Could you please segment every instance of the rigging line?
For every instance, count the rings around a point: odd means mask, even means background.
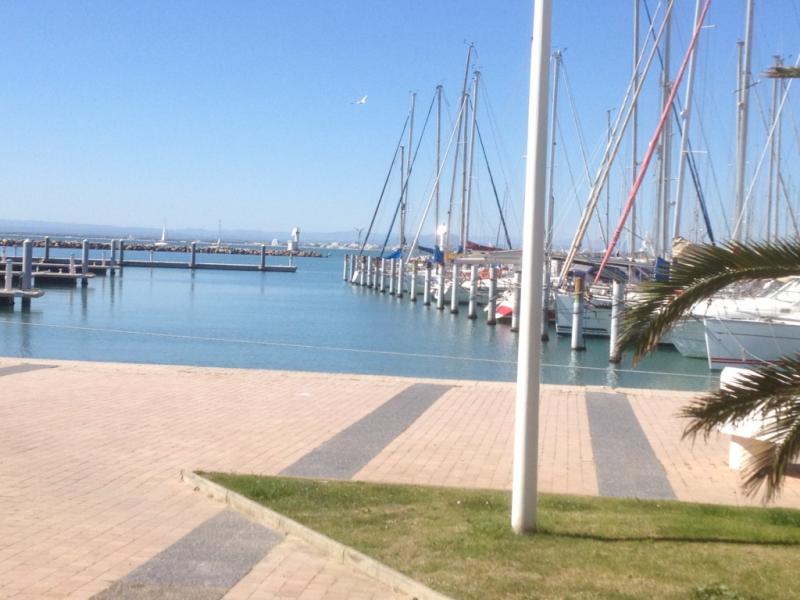
[[[563,156],[565,160],[572,188],[572,195],[579,213],[582,209],[580,204],[579,195],[574,173],[568,153],[566,149],[567,147],[564,136],[562,127],[560,125],[560,120],[557,119],[556,125],[560,141],[561,141],[560,147],[562,148]],[[564,210],[559,220],[554,226],[554,230],[559,229],[568,215]]]
[[[24,322],[15,321],[11,319],[0,319],[6,325],[17,325],[23,327],[33,327],[98,333],[174,339],[191,341],[236,344],[256,346],[289,348],[305,350],[318,350],[334,352],[383,355],[411,358],[438,359],[442,360],[511,365],[516,365],[518,361],[456,355],[406,352],[386,350],[374,350],[359,348],[294,343],[191,335],[173,333],[80,326]],[[710,375],[665,372],[615,368],[613,372],[649,375],[656,375],[710,378]],[[609,367],[593,367],[542,363],[544,367],[606,371]]]
[[[742,219],[748,209],[750,200],[759,174],[776,128],[777,123],[786,102],[793,80],[790,78],[785,87],[783,95],[775,119],[770,128],[769,133],[757,165],[747,193],[742,204],[742,212],[738,217],[734,226],[734,232],[737,233],[742,224]],[[800,66],[800,54],[798,54],[794,67]]]
[[[697,197],[706,225],[707,233],[712,244],[716,244],[708,212],[706,206],[705,199],[696,165],[691,139],[687,139],[687,154],[685,158],[687,162]],[[683,111],[680,95],[676,95],[671,108],[678,136],[683,136],[683,130],[680,115]],[[664,68],[664,62],[660,47],[657,47],[657,56],[662,69]],[[644,0],[644,6],[649,21],[652,25],[652,20],[647,0]],[[653,31],[652,27],[649,30],[652,37]],[[684,156],[679,158],[683,160]]]
[[[604,254],[603,258],[595,276],[594,283],[598,283],[604,269],[607,265],[615,247],[642,182],[647,173],[648,167],[656,148],[657,142],[669,117],[670,107],[676,95],[690,58],[695,47],[704,21],[712,0],[705,0],[702,10],[697,20],[690,44],[683,59],[681,66],[677,74],[665,106],[659,119],[657,127],[641,166],[640,171],[627,199],[618,225]]]
[[[407,189],[408,185],[417,157],[435,101],[436,95],[435,93],[430,104],[413,156],[410,159],[408,169],[404,183],[401,189],[400,196],[390,225],[380,253],[379,258],[382,258],[386,248],[400,208]]]
[[[480,128],[476,123],[476,129],[477,135],[490,179],[491,185],[496,202],[499,213],[500,219],[507,243],[509,249],[512,249],[512,244],[497,191],[494,179],[484,144]]]
[[[562,73],[569,102],[570,110],[579,144],[579,148],[583,163],[585,173],[589,187],[591,188],[592,182],[589,164],[586,151],[586,145],[582,127],[575,105],[566,65],[562,58],[560,68]],[[600,215],[595,210],[595,215],[599,227],[602,240],[604,245],[607,245],[607,233],[604,228]],[[595,152],[599,152],[603,142],[599,142]]]
[[[625,94],[625,99],[622,104],[627,107],[624,112],[620,107],[617,119],[622,119],[621,114],[625,112],[624,123],[616,138],[609,139],[603,160],[591,187],[589,197],[580,218],[579,223],[562,266],[562,271],[558,281],[558,287],[563,287],[576,255],[589,227],[592,213],[596,211],[604,185],[607,180],[613,162],[622,143],[626,127],[630,121],[633,111],[643,87],[655,56],[655,50],[665,30],[674,6],[674,0],[669,0],[657,37],[649,53],[643,52],[637,65],[636,72],[647,54],[644,68],[641,73],[641,77],[632,76]],[[626,102],[632,87],[634,89],[630,105]],[[634,80],[637,80],[634,87]]]
[[[373,228],[377,215],[386,191],[393,168],[396,162],[402,140],[409,122],[410,116],[407,116],[400,135],[388,172],[381,191],[377,205],[374,212],[366,235],[363,243],[359,251],[359,256],[363,255],[363,252]]]

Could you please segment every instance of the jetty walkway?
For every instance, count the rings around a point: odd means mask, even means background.
[[[187,555],[221,535],[250,536],[229,512],[179,480],[181,468],[503,489],[510,489],[513,442],[514,386],[510,383],[412,379],[359,375],[58,361],[0,358],[0,598],[127,597],[108,593],[145,574],[150,585],[170,591],[146,597],[179,597],[182,590],[197,598],[395,598],[389,589],[291,537],[253,537],[248,556],[239,555],[217,582],[199,587],[180,567]],[[540,425],[540,491],[574,494],[663,498],[726,504],[758,504],[740,493],[738,474],[727,467],[728,438],[722,434],[694,444],[680,439],[683,423],[673,415],[693,394],[682,392],[544,385]],[[800,508],[800,480],[791,479],[777,505]]]

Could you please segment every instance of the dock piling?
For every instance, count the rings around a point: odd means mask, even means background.
[[[431,279],[431,264],[426,261],[425,268],[424,278],[423,297],[423,303],[426,307],[430,305]]]
[[[124,240],[120,239],[118,241],[118,249],[119,253],[118,266],[121,271],[124,266]]]
[[[452,265],[451,295],[450,302],[450,311],[452,315],[458,313],[458,286],[459,282],[458,277],[458,268],[455,262]]]
[[[618,340],[620,332],[622,317],[624,310],[625,284],[614,280],[612,287],[612,306],[610,330],[609,362],[618,363],[621,361],[621,351],[618,344]]]
[[[110,241],[110,261],[109,265],[110,269],[109,270],[111,276],[115,276],[116,254],[116,242],[113,238]]]
[[[497,274],[496,269],[493,265],[489,267],[489,282],[488,295],[489,297],[487,311],[487,325],[496,325],[496,306],[497,284]]]
[[[81,276],[82,274],[81,283],[82,287],[86,287],[88,284],[89,262],[89,242],[85,238],[82,242],[82,265]]]
[[[367,274],[367,280],[366,284],[369,289],[373,287],[373,256],[366,256],[367,268],[366,266]]]
[[[358,266],[359,280],[359,285],[363,287],[365,284],[365,275],[366,277],[365,268],[365,256],[359,256]]]
[[[13,290],[13,261],[9,258],[7,258],[5,264],[5,277],[4,288],[7,292]]]
[[[477,316],[477,293],[478,271],[477,265],[472,265],[470,271],[470,284],[469,293],[468,316],[469,319],[475,319]]]
[[[69,274],[71,275],[75,275],[76,273],[75,257],[74,254],[71,254],[69,260]]]
[[[262,271],[266,269],[266,245],[261,243],[260,248],[260,268]]]
[[[418,266],[416,262],[413,262],[411,268],[411,277],[409,287],[410,301],[415,302],[417,301],[417,278]]]
[[[46,262],[45,263],[49,262],[50,254],[50,240],[49,236],[45,236],[44,241],[44,255],[42,262]]]
[[[513,275],[512,294],[512,308],[511,331],[515,332],[519,330],[521,299],[521,273],[517,271]]]
[[[576,351],[585,350],[583,334],[584,293],[583,295],[584,279],[581,277],[576,277],[574,281],[574,293],[572,317],[571,349]]]
[[[444,310],[445,294],[445,264],[439,264],[437,268],[437,281],[438,285],[437,306],[438,310]]]
[[[379,290],[381,293],[385,292],[385,281],[386,259],[381,256],[380,263],[380,267]]]
[[[32,289],[32,244],[30,239],[25,239],[23,243],[23,255],[21,280],[21,289],[25,291]]]
[[[395,295],[395,259],[389,259],[389,276],[388,274],[389,282],[389,295]]]
[[[404,289],[404,262],[402,257],[397,260],[398,267],[397,280],[396,291],[396,295],[399,299],[403,297]]]
[[[349,255],[345,254],[344,256],[343,267],[343,281],[347,281],[348,279],[347,273],[348,271],[348,263]]]

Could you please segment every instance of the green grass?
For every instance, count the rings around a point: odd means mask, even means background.
[[[526,598],[588,599],[593,598],[686,598],[700,600],[732,600],[800,597],[800,511],[758,508],[741,508],[662,501],[642,501],[541,494],[538,514],[539,532],[531,536],[516,536],[509,530],[510,498],[507,492],[311,480],[212,473],[204,476],[379,560],[441,592],[463,599]]]

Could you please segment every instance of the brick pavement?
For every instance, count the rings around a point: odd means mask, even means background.
[[[9,359],[0,359],[0,368],[26,363],[51,364],[54,368],[0,375],[0,582],[0,598],[89,597],[112,584],[221,510],[221,506],[195,494],[178,480],[181,467],[277,474],[418,380],[390,377]],[[508,489],[510,485],[514,388],[508,383],[450,381],[452,388],[355,475],[355,479]],[[727,468],[727,437],[722,435],[692,445],[679,439],[682,425],[673,415],[691,394],[622,389],[679,499],[734,504],[755,503],[738,492],[738,475]],[[298,540],[288,537],[228,593],[229,598],[297,597],[301,598],[394,597],[387,589],[344,566],[322,556]],[[540,423],[540,490],[596,495],[597,481],[583,387],[544,386]],[[778,504],[800,508],[800,482],[792,480]]]

